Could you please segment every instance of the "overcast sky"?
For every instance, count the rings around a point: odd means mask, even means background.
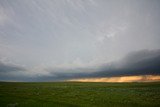
[[[160,74],[160,7],[160,0],[0,0],[0,80],[26,81],[61,80],[73,78],[90,77],[103,77],[107,76],[130,75],[155,74]]]

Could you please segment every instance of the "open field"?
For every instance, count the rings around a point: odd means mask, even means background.
[[[35,83],[18,83],[0,82],[0,107],[54,107],[133,107],[160,107],[160,82],[150,83],[89,83],[67,82],[57,82]]]

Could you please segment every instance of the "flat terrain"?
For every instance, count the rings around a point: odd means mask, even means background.
[[[0,107],[54,107],[160,107],[160,82],[150,83],[89,83],[67,82],[57,82],[35,83],[18,83],[0,82]]]

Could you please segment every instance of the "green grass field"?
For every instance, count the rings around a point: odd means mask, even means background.
[[[67,82],[57,82],[35,83],[18,83],[0,82],[0,107],[54,107],[160,107],[160,82],[150,83],[89,83]]]

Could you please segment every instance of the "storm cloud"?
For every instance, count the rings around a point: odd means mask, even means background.
[[[4,73],[9,72],[11,72],[24,70],[24,69],[15,65],[7,64],[6,64],[2,62],[0,62],[0,73],[6,72]]]
[[[111,63],[110,65],[102,67],[102,71],[98,72],[93,75],[98,76],[121,76],[138,75],[159,75],[160,73],[160,50],[141,50],[143,51],[139,51],[128,54],[128,55],[120,60],[121,61]]]
[[[103,77],[109,77],[122,76],[126,76],[143,75],[160,75],[160,50],[150,50],[152,51],[146,50],[141,50],[143,51],[139,51],[128,54],[127,56],[116,62],[108,63],[110,64],[105,64],[99,68],[98,68],[96,72],[92,72],[92,73],[87,72],[87,68],[86,70],[84,69],[81,71],[86,71],[86,73],[78,73],[68,74],[68,75],[64,73],[63,74],[59,74],[57,75],[61,78],[70,78],[68,79],[74,78],[72,79],[78,78],[82,78]]]
[[[0,3],[0,80],[21,81],[56,81],[80,78],[124,76],[133,75],[159,75],[160,73],[160,30],[160,1],[158,0],[150,1],[152,0],[133,0],[135,1],[127,0],[118,0],[120,1],[112,0],[68,0],[34,0],[30,1],[26,0],[16,0],[12,1],[8,0],[2,0]]]
[[[19,80],[19,78],[22,80],[27,81],[61,81],[66,80],[83,78],[104,77],[110,77],[129,76],[148,75],[160,75],[160,50],[141,50],[143,51],[139,51],[133,52],[129,54],[125,57],[116,62],[112,62],[107,64],[105,64],[97,68],[96,69],[93,65],[91,68],[83,68],[65,69],[56,69],[58,70],[52,69],[47,69],[50,74],[45,76],[44,75],[42,76],[29,77],[25,76],[23,78],[18,77],[17,75],[17,80]],[[5,69],[9,71],[14,71],[25,70],[23,69],[18,67],[6,66],[7,65],[3,66],[1,64],[1,69]],[[81,72],[76,72],[76,71],[80,71]],[[6,74],[9,72],[5,72]],[[76,73],[73,72],[75,71]],[[8,78],[7,76],[6,78]],[[11,80],[11,77],[10,78]]]
[[[16,81],[18,77],[18,79],[22,77],[20,76],[22,71],[23,73],[25,70],[26,69],[18,65],[8,63],[1,61],[0,62],[0,76],[1,80],[5,80],[3,81],[7,80],[11,80],[12,78],[12,80],[16,79]]]

